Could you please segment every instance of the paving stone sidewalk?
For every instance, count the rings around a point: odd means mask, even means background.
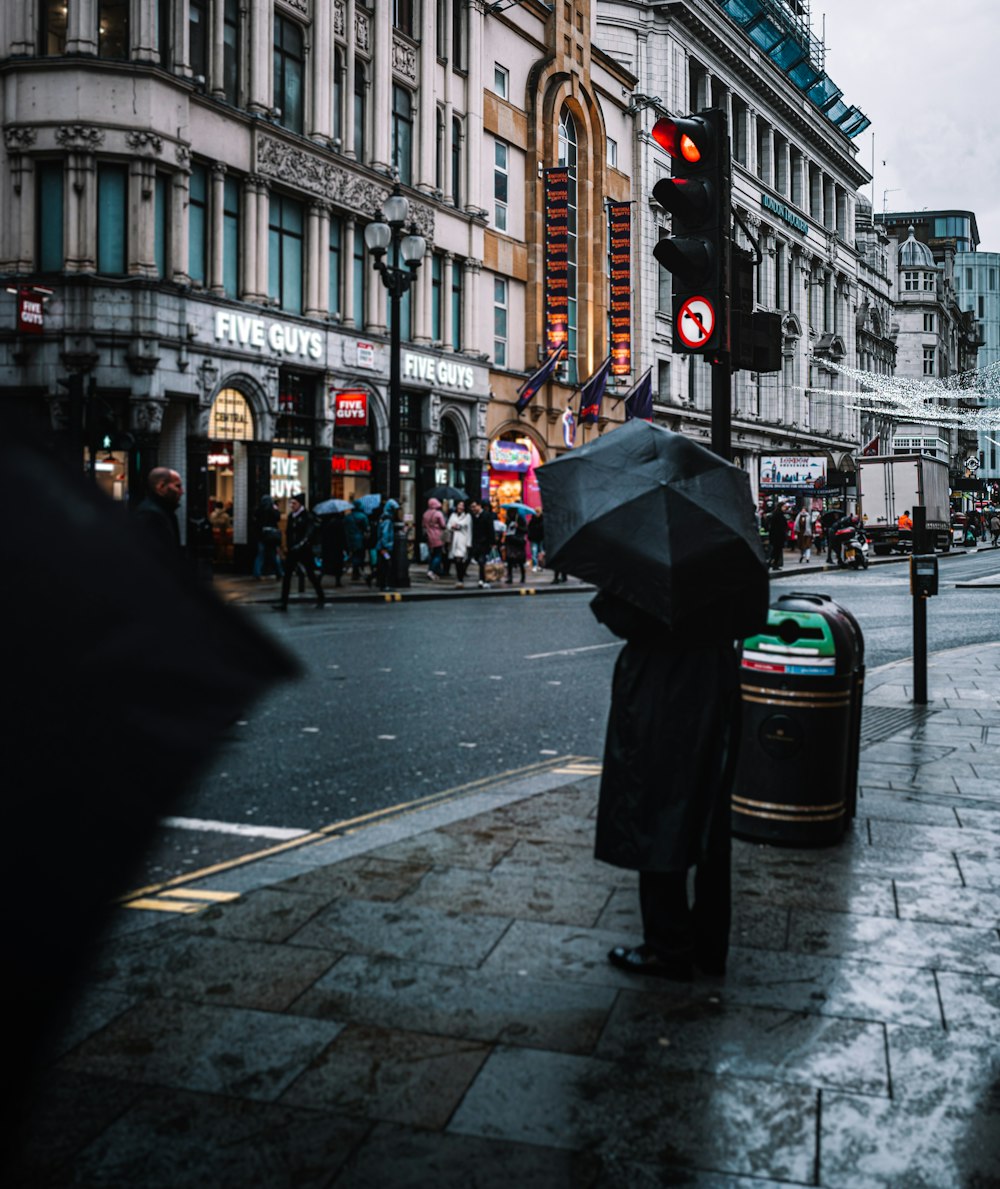
[[[21,1172],[11,1184],[163,1187],[507,1188],[806,1186],[974,1189],[1000,1184],[1000,644],[932,655],[927,711],[912,708],[909,663],[888,666],[868,677],[858,816],[841,846],[807,851],[736,842],[734,943],[727,977],[680,984],[634,978],[607,965],[607,948],[640,936],[635,876],[597,864],[591,856],[597,764],[581,761],[204,879],[200,889],[237,897],[181,918],[122,909],[48,1071]]]

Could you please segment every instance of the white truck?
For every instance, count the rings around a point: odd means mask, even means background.
[[[863,456],[858,459],[858,495],[863,522],[876,554],[888,554],[894,549],[909,551],[912,545],[911,533],[899,529],[898,518],[906,511],[912,516],[914,507],[921,505],[926,509],[926,527],[934,549],[945,552],[950,549],[951,539],[948,463],[928,455]]]

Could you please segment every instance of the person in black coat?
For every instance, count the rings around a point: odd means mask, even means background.
[[[156,467],[148,475],[146,496],[134,509],[133,520],[146,540],[163,560],[176,570],[181,566],[180,533],[177,518],[177,510],[183,495],[183,485],[179,473],[167,467]]]
[[[737,625],[705,615],[697,624],[675,630],[624,600],[602,591],[591,603],[594,615],[625,642],[615,667],[599,797],[595,853],[598,860],[639,872],[639,890],[644,936],[641,946],[613,948],[608,955],[610,963],[629,972],[690,980],[696,965],[707,974],[724,974],[730,925],[730,793],[738,741],[739,695]],[[689,868],[695,867],[694,902],[689,906],[687,884]]]
[[[306,509],[306,498],[303,492],[291,497],[289,514],[286,524],[286,549],[285,568],[282,584],[281,601],[275,605],[278,610],[287,611],[292,578],[300,566],[316,591],[318,608],[324,606],[326,601],[322,587],[321,578],[316,569],[313,547],[317,529],[316,518]]]
[[[346,525],[344,513],[338,513],[331,516],[322,518],[321,529],[322,572],[324,576],[333,575],[337,587],[341,587],[347,544]]]
[[[783,508],[779,503],[775,503],[766,521],[770,549],[769,568],[776,570],[783,569],[783,557],[785,542],[788,535],[788,526],[786,514]]]
[[[479,586],[485,588],[490,585],[486,580],[485,569],[486,559],[495,546],[496,538],[492,509],[484,506],[479,501],[473,500],[470,504],[471,527],[472,531],[471,550],[471,558],[477,562],[479,570]]]

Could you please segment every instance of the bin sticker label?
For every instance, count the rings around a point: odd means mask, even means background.
[[[777,673],[801,675],[835,676],[836,658],[808,657],[788,657],[788,659],[780,659],[772,653],[763,653],[745,650],[742,656],[742,667],[751,670]]]

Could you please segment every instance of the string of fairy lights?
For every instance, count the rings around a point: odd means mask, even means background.
[[[838,372],[857,385],[857,391],[841,393],[850,401],[846,407],[900,421],[938,424],[943,427],[983,431],[1000,429],[1000,362],[945,377],[917,379],[899,376],[888,376],[824,360],[824,366]],[[835,394],[830,389],[806,388],[806,392],[829,397]],[[989,402],[983,407],[969,407],[973,400],[977,405],[982,401]]]

